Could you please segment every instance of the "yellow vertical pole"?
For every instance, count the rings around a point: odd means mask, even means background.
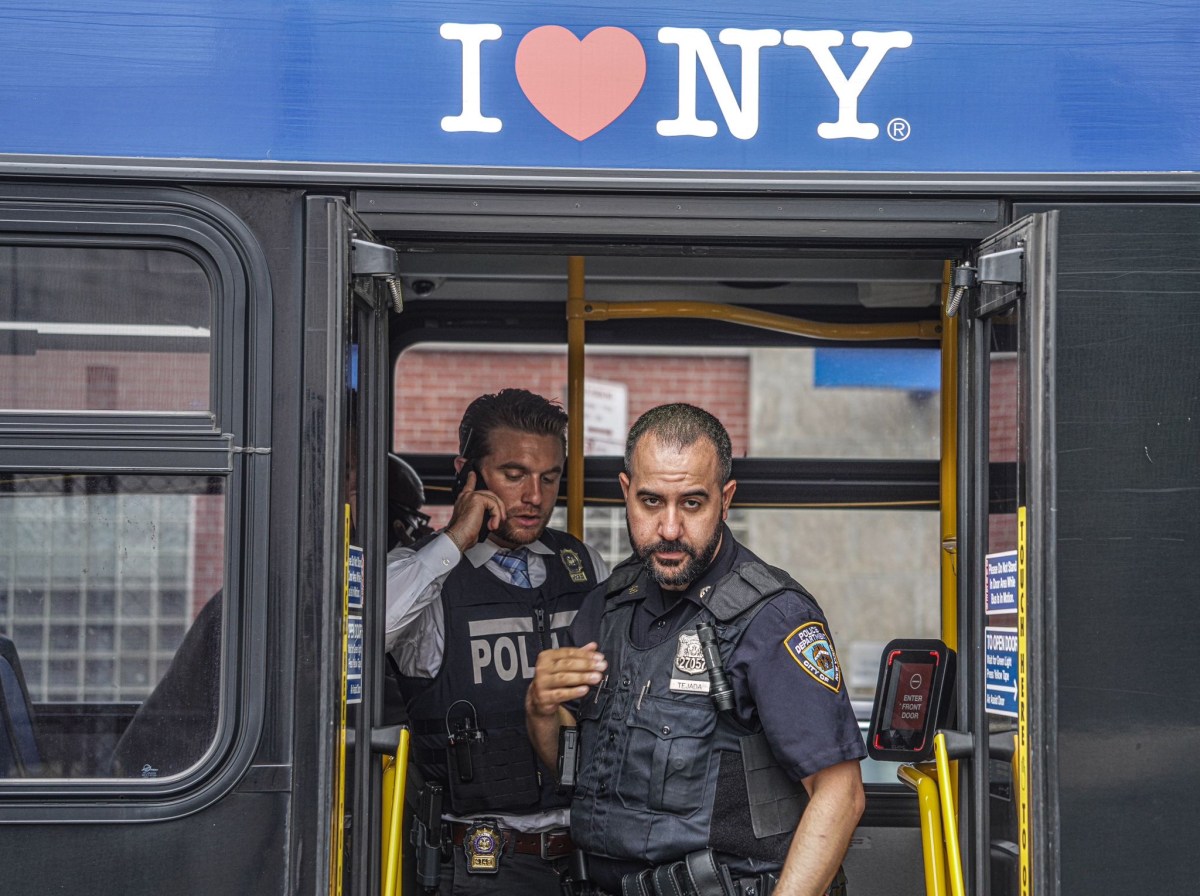
[[[567,531],[578,539],[583,539],[584,437],[584,381],[585,373],[584,340],[585,334],[584,303],[585,264],[583,256],[570,256],[568,260],[567,334],[568,340],[568,412],[570,420],[568,428],[567,479]]]
[[[952,267],[950,262],[946,262],[944,272],[940,358],[941,395],[940,516],[942,539],[941,564],[941,639],[949,648],[958,651],[958,590],[957,586],[958,510],[957,480],[958,462],[958,317],[947,317],[945,313],[945,296],[948,292]]]
[[[941,564],[941,639],[952,650],[958,651],[958,501],[957,486],[958,464],[958,344],[959,316],[948,317],[945,311],[949,294],[953,266],[948,260],[944,266],[943,298],[941,316],[942,329],[940,347],[941,406],[940,498]],[[958,774],[957,761],[941,769],[949,800],[943,807],[944,815],[955,821],[957,816]]]

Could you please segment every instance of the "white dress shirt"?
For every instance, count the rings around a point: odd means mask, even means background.
[[[388,554],[386,592],[386,619],[385,642],[401,673],[407,676],[433,678],[440,669],[444,647],[444,623],[440,599],[443,581],[464,558],[477,568],[486,565],[488,571],[503,581],[511,581],[508,572],[497,564],[488,562],[499,549],[490,539],[471,547],[463,554],[445,532],[439,534],[419,550],[408,547],[397,547]],[[529,552],[527,559],[529,580],[533,588],[539,588],[546,580],[545,558],[555,553],[539,540],[525,546]],[[596,575],[596,585],[605,580],[610,572],[599,552],[586,544]]]

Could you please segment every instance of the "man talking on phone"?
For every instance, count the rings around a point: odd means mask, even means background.
[[[541,649],[557,647],[587,593],[608,576],[607,565],[593,549],[566,533],[548,528],[565,465],[567,415],[559,405],[529,391],[511,388],[480,396],[468,406],[459,425],[454,509],[442,532],[388,554],[386,639],[410,719],[412,738],[410,761],[421,781],[416,823],[418,885],[444,896],[503,893],[561,896],[560,877],[572,848],[568,831],[568,796],[555,792],[555,775],[538,760],[525,731],[524,697]]]

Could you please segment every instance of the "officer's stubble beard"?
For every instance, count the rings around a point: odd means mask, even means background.
[[[492,533],[491,537],[502,546],[508,548],[513,548],[525,546],[538,540],[548,526],[551,514],[546,514],[542,520],[541,525],[535,530],[517,530],[507,519]]]
[[[699,550],[682,541],[658,541],[644,546],[636,543],[627,513],[627,532],[634,551],[650,574],[660,586],[675,590],[682,590],[702,576],[710,566],[720,545],[722,533],[721,524],[716,526],[708,542]],[[653,555],[657,552],[683,552],[689,558],[676,567],[664,569],[656,564]]]

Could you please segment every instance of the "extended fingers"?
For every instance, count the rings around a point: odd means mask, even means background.
[[[596,651],[593,643],[584,648],[561,648],[542,651],[539,655],[532,686],[538,703],[545,708],[584,696],[590,687],[600,683],[607,665],[603,655]]]

